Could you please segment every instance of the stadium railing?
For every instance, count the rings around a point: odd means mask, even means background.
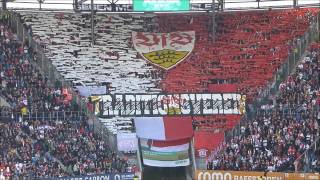
[[[27,114],[23,114],[20,112],[14,112],[11,107],[4,106],[0,106],[0,121],[2,121],[5,119],[12,121],[26,120],[27,121],[37,120],[48,121],[80,121],[85,120],[87,116],[84,112],[78,111],[56,111],[38,112],[40,111],[34,112],[28,112]]]
[[[295,160],[296,167],[295,170],[297,172],[318,172],[320,171],[320,167],[316,165],[317,159],[316,159],[319,155],[320,148],[319,147],[320,143],[320,139],[319,135],[318,136],[312,145],[302,154]],[[319,134],[319,132],[317,133]]]

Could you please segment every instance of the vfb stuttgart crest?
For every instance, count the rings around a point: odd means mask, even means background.
[[[152,63],[158,66],[167,70],[175,66],[184,60],[192,51],[194,47],[195,39],[195,31],[178,31],[180,32],[162,33],[157,33],[135,32],[132,33],[132,37],[134,48],[141,54],[143,58]]]

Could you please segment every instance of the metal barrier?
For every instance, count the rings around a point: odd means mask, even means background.
[[[0,107],[0,121],[6,120],[15,121],[19,121],[23,120],[30,121],[38,120],[47,121],[70,121],[79,122],[87,119],[87,115],[83,112],[79,111],[58,111],[36,112],[32,112],[25,114],[23,114],[19,112],[14,112],[13,113],[12,108],[4,107]]]
[[[40,120],[47,121],[45,120],[52,121],[59,121],[57,120],[66,121],[79,121],[86,120],[87,115],[82,112],[78,111],[68,111],[70,112],[62,111],[55,111],[53,112],[37,112],[31,113],[33,112],[24,115],[20,113],[17,113],[16,112],[15,117],[20,118],[20,116],[22,120],[26,120],[30,121],[35,120]]]
[[[318,166],[312,163],[318,158],[320,150],[319,148],[320,138],[318,134],[318,136],[312,145],[302,154],[296,159],[294,163],[295,165],[295,171],[298,172],[319,172],[320,170]],[[304,165],[301,165],[302,164]]]

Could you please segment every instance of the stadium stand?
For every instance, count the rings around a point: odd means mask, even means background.
[[[69,121],[31,121],[29,122],[25,121],[22,123],[18,122],[6,123],[1,123],[1,148],[0,169],[4,172],[4,176],[13,178],[24,177],[34,178],[49,177],[58,177],[74,175],[83,175],[98,174],[116,172],[127,172],[131,171],[131,167],[127,164],[126,160],[117,156],[102,139],[96,136],[89,130],[89,126],[83,121],[79,122]]]
[[[28,127],[21,123],[17,122],[11,122],[9,123],[0,123],[1,130],[0,131],[0,145],[1,149],[0,164],[0,168],[1,172],[0,175],[6,177],[7,179],[12,178],[24,177],[29,178],[52,177],[57,177],[67,175],[61,164],[47,151],[49,147],[44,141],[43,139],[38,139],[40,140],[33,139],[27,134],[23,131]],[[35,131],[39,131],[36,128]]]
[[[24,118],[24,115],[34,114],[32,112],[57,112],[62,111],[69,112],[78,110],[76,105],[72,105],[63,92],[63,87],[53,87],[49,86],[47,79],[32,65],[33,55],[28,51],[28,47],[18,40],[16,35],[9,28],[7,23],[2,22],[1,27],[1,57],[0,61],[1,81],[1,93],[7,101],[12,104],[13,112],[20,114],[19,118],[13,118],[10,123],[5,122],[1,122],[0,139],[1,154],[0,159],[0,168],[3,176],[15,179],[22,176],[31,178],[58,177],[69,175],[77,175],[103,173],[112,172],[127,172],[130,168],[125,159],[118,157],[103,140],[99,137],[93,134],[92,128],[87,123],[87,118],[84,116],[77,117],[69,116],[65,119],[54,118],[49,119],[35,118]]]
[[[274,73],[286,60],[290,46],[290,41],[304,33],[315,13],[315,9],[299,9],[291,10],[227,13],[217,16],[217,38],[215,44],[211,44],[211,34],[209,25],[210,15],[180,14],[141,15],[133,14],[106,15],[100,14],[96,16],[96,45],[89,48],[90,38],[89,16],[77,14],[37,13],[21,12],[21,18],[27,27],[31,27],[35,38],[46,47],[46,54],[65,79],[72,81],[75,86],[81,82],[87,85],[111,83],[110,92],[124,93],[145,92],[201,92],[214,91],[216,85],[234,88],[247,95],[249,102],[255,98],[274,77]],[[197,42],[192,54],[178,66],[167,72],[152,66],[137,56],[137,52],[132,48],[130,40],[132,31],[154,32],[168,32],[195,30],[197,35]],[[131,121],[124,118],[118,119],[101,120],[115,133],[117,128],[113,121]]]
[[[161,76],[153,69],[151,65],[137,56],[137,52],[131,48],[131,31],[143,31],[147,28],[147,24],[152,21],[153,15],[120,14],[118,15],[96,15],[96,39],[94,47],[90,47],[91,30],[89,25],[90,23],[90,16],[86,15],[62,13],[39,13],[21,12],[21,18],[27,27],[32,28],[33,35],[45,48],[45,54],[53,64],[66,81],[71,81],[73,85],[101,85],[110,84],[109,91],[112,92],[122,93],[129,92],[133,93],[137,92],[141,93],[146,92],[159,92],[162,90],[156,87],[156,83]],[[117,118],[110,119],[100,118],[101,122],[105,124],[109,131],[115,134],[119,131],[124,132],[130,132],[126,126],[133,120],[126,118]]]
[[[62,110],[69,111],[73,110],[72,109],[69,101],[63,101],[66,99],[62,93],[60,88],[53,88],[47,87],[47,79],[40,74],[32,65],[29,61],[28,56],[29,54],[26,48],[22,47],[23,45],[16,40],[18,39],[11,39],[9,33],[7,37],[2,37],[5,39],[5,43],[2,44],[2,56],[1,60],[2,64],[2,95],[5,96],[7,101],[17,110],[21,110],[22,113],[26,114],[25,110],[26,106],[29,111],[49,111],[53,110],[60,111]]]
[[[89,25],[90,21],[90,15],[71,14],[41,13],[22,12],[21,17],[26,26],[31,26],[34,37],[40,41],[47,50],[46,54],[66,80],[71,80],[75,85],[81,82],[86,85],[99,84],[106,82],[111,83],[112,89],[118,93],[127,92],[132,92],[161,91],[154,87],[152,81],[156,81],[150,77],[151,66],[147,64],[144,60],[136,58],[137,54],[130,45],[131,31],[143,31],[145,24],[149,20],[149,16],[120,14],[121,15],[97,15],[96,20],[96,43],[94,47],[90,47],[90,37],[91,30]]]
[[[109,92],[123,93],[166,92],[171,93],[228,92],[236,90],[247,95],[248,102],[252,102],[267,87],[277,71],[286,61],[295,39],[306,31],[317,10],[311,9],[295,9],[290,10],[224,13],[217,17],[217,30],[216,41],[213,45],[209,24],[211,17],[207,15],[187,14],[176,14],[144,15],[132,14],[96,15],[96,36],[95,45],[90,48],[90,16],[83,14],[23,12],[18,14],[31,35],[45,50],[45,54],[66,81],[71,81],[73,85],[83,84],[90,85],[110,83]],[[277,100],[277,106],[270,112],[265,110],[252,119],[247,119],[247,125],[243,127],[242,134],[232,139],[217,158],[208,163],[209,169],[238,170],[250,170],[293,171],[300,168],[298,163],[294,163],[300,156],[315,140],[318,115],[312,105],[318,101],[312,92],[319,88],[318,59],[315,55],[319,49],[318,45],[313,45],[310,54],[287,82],[281,85],[281,92]],[[125,160],[118,157],[101,138],[94,135],[90,126],[86,122],[87,118],[50,121],[24,119],[18,118],[16,122],[1,125],[1,145],[4,149],[0,161],[5,176],[12,177],[22,175],[39,178],[101,173],[106,172],[124,172],[131,168]],[[39,111],[78,111],[78,106],[70,102],[64,94],[61,86],[54,87],[48,86],[48,80],[30,62],[36,60],[37,52],[18,41],[16,35],[9,30],[7,24],[3,23],[1,27],[1,74],[2,94],[13,106],[15,110],[23,114]],[[151,65],[140,57],[132,48],[131,31],[159,32],[186,31],[195,29],[197,41],[193,53],[184,61],[168,72]],[[195,129],[202,132],[216,130],[220,138],[213,142],[218,146],[223,140],[223,132],[234,127],[240,121],[240,117],[228,116],[210,116],[206,117],[194,117]],[[133,130],[130,118],[116,118],[110,119],[99,119],[114,133]],[[315,151],[310,157],[314,165],[312,169],[317,170],[319,161],[316,161]],[[289,103],[290,113],[284,113]],[[279,132],[278,136],[271,136],[275,132]],[[249,166],[253,161],[257,164]],[[287,128],[287,133],[282,129]]]
[[[180,66],[165,74],[168,78],[163,78],[167,81],[162,82],[163,90],[167,92],[184,91],[204,91],[210,80],[225,78],[224,81],[231,81],[232,74],[244,74],[248,71],[239,65],[245,59],[246,65],[253,70],[248,77],[256,77],[255,74],[261,73],[264,68],[253,68],[260,65],[266,68],[264,71],[272,73],[286,59],[288,48],[285,43],[303,34],[307,28],[310,20],[314,16],[313,11],[306,9],[290,10],[266,12],[245,12],[234,14],[225,14],[219,17],[218,25],[217,42],[212,46],[207,46],[210,41],[210,34],[208,24],[210,16],[186,14],[182,15],[160,15],[156,17],[137,15],[97,15],[97,46],[88,49],[90,28],[86,26],[89,22],[85,17],[73,14],[62,14],[63,19],[57,20],[55,14],[27,13],[22,13],[22,18],[27,26],[31,26],[36,37],[40,38],[50,52],[48,54],[57,68],[65,77],[75,83],[80,82],[99,83],[112,80],[112,85],[118,92],[133,91],[159,91],[159,89],[142,88],[147,85],[151,86],[150,74],[148,66],[140,59],[135,59],[137,53],[126,44],[133,30],[142,31],[169,32],[183,30],[196,30],[198,40],[193,55]],[[129,79],[133,82],[138,82],[129,74],[141,75],[145,80],[142,85],[122,84],[117,81]],[[103,55],[95,57],[95,52],[102,54],[118,53],[120,57],[119,61],[111,61],[116,57],[106,56],[107,62],[100,61]],[[250,83],[242,81],[242,76],[233,82],[245,86],[259,85],[260,81],[256,80]],[[90,73],[92,71],[99,70],[105,67],[111,71],[106,75]],[[115,68],[119,66],[125,66],[130,72]],[[78,52],[77,58],[71,55],[76,48]],[[70,30],[79,28],[83,31],[76,33]],[[189,77],[194,72],[203,76]],[[264,78],[265,84],[269,73],[258,78]],[[207,77],[203,80],[192,79],[196,77]],[[223,49],[233,50],[226,55]],[[245,21],[249,15],[252,21]],[[53,32],[45,33],[48,28]],[[218,71],[225,72],[219,76]],[[82,71],[86,67],[91,70]],[[72,41],[73,36],[79,37]],[[70,66],[74,71],[68,71]],[[128,61],[133,63],[122,64]],[[183,88],[177,89],[180,84]],[[114,45],[121,43],[119,47]],[[43,25],[42,19],[46,20]],[[199,85],[194,82],[201,82]],[[273,45],[277,48],[272,49]],[[202,58],[199,58],[200,53]],[[267,66],[269,64],[274,66]]]
[[[192,22],[189,15],[160,15],[159,21],[160,31],[166,32],[184,30],[196,30],[197,38],[197,43],[195,48],[189,59],[184,61],[177,67],[169,71],[161,81],[162,89],[166,92],[172,93],[177,92],[210,92],[227,93],[233,90],[237,92],[241,92],[247,95],[247,102],[252,103],[259,96],[263,95],[265,90],[270,86],[275,77],[275,73],[281,68],[284,63],[287,63],[288,55],[294,44],[293,39],[300,37],[306,31],[315,15],[315,11],[307,9],[303,10],[298,10],[273,11],[255,12],[227,13],[217,17],[217,30],[215,43],[211,46],[210,42],[211,34],[206,25],[210,22],[209,17],[197,16],[193,16]],[[194,125],[200,124],[197,130],[214,131],[210,135],[214,140],[209,152],[223,143],[224,137],[219,134],[234,127],[229,125],[240,123],[240,115],[237,119],[227,117],[222,119],[216,116],[207,116],[203,118],[194,118]],[[196,145],[198,140],[205,137],[195,136]],[[204,119],[206,123],[196,121]],[[195,135],[199,135],[200,133],[195,132]],[[216,123],[218,118],[220,123]]]
[[[307,171],[304,166],[304,162],[296,161],[302,153],[311,148],[314,143],[319,140],[319,123],[320,125],[319,112],[320,99],[319,92],[319,66],[320,48],[319,43],[311,45],[308,53],[297,67],[295,72],[284,82],[279,87],[280,92],[276,98],[276,105],[270,104],[263,105],[256,116],[251,119],[246,119],[246,124],[241,127],[241,134],[226,142],[225,146],[218,156],[208,163],[208,169],[252,171],[278,171],[282,172],[303,171]],[[319,161],[318,150],[314,149],[309,155],[312,163],[311,170],[318,171],[320,166]]]
[[[310,21],[314,16],[313,12],[307,8],[303,10],[294,10],[274,11],[252,12],[238,12],[234,14],[230,13],[218,15],[216,40],[213,45],[209,45],[211,33],[208,30],[208,26],[209,16],[193,16],[193,21],[189,23],[192,16],[188,15],[160,15],[159,22],[162,31],[166,32],[184,30],[196,30],[197,38],[197,43],[192,55],[188,60],[182,62],[180,66],[168,72],[162,83],[164,85],[163,90],[167,92],[200,92],[208,90],[208,84],[237,84],[239,91],[247,95],[250,102],[272,78],[277,69],[284,63],[288,55],[288,51],[290,47],[287,43],[303,34],[309,26]]]

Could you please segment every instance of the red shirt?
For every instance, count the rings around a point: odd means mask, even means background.
[[[288,154],[291,155],[295,155],[296,151],[294,147],[292,146],[290,146],[288,150]]]

